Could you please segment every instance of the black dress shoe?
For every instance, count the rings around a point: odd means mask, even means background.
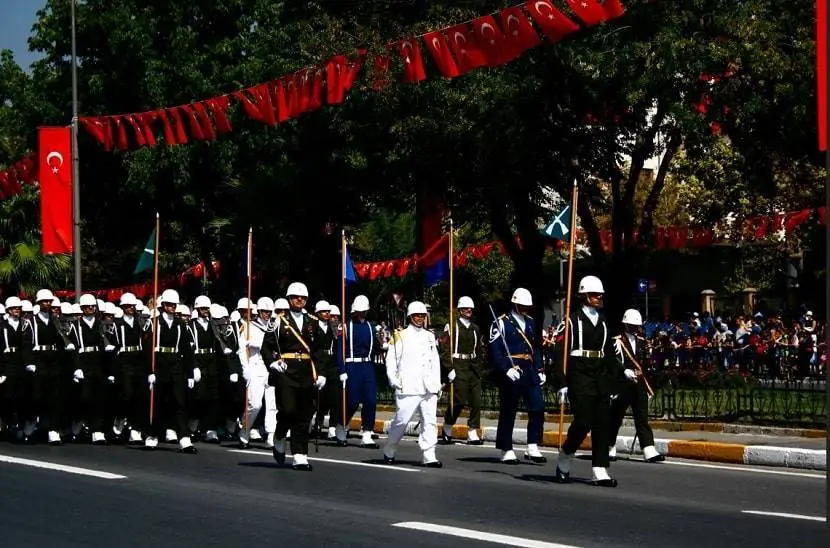
[[[510,465],[519,465],[520,463],[519,459],[517,458],[513,458],[511,459],[501,460],[502,465],[503,464]]]
[[[423,463],[423,466],[429,468],[442,468],[443,465],[441,461],[437,460],[436,461],[426,462],[428,463]]]
[[[292,468],[295,470],[311,472],[313,468],[311,464],[309,463],[305,463],[307,464],[293,464]]]
[[[537,464],[543,464],[547,462],[547,458],[544,456],[532,456],[526,453],[525,454],[524,456],[525,460],[529,460]]]
[[[283,465],[285,462],[286,458],[286,454],[283,452],[278,452],[276,448],[276,447],[272,449],[272,454],[274,459],[278,465]]]
[[[105,446],[108,444],[107,440],[99,440],[97,441],[91,441],[92,445],[97,446]]]
[[[336,442],[336,445],[339,447],[344,447],[348,446],[348,441],[346,440],[339,440],[339,438]]]
[[[194,455],[198,454],[198,449],[197,451],[196,447],[191,445],[185,448],[180,448],[176,451],[183,454],[190,454]]]
[[[615,462],[619,459],[618,458],[617,456],[609,456],[609,462]]]
[[[248,449],[249,447],[249,443],[244,443],[246,442],[239,441],[238,444],[238,448],[241,449]]]
[[[615,488],[618,484],[617,480],[613,478],[597,480],[592,480],[592,485],[602,487],[608,487]]]
[[[370,443],[364,443],[362,442],[360,446],[361,448],[370,449],[378,449],[378,444],[373,441]]]
[[[468,440],[466,443],[466,445],[477,446],[483,445],[485,443],[481,440]]]
[[[390,465],[394,465],[395,463],[395,459],[394,457],[390,457],[386,455],[384,455],[384,464]]]
[[[659,454],[646,460],[645,462],[650,463],[654,463],[661,462],[665,461],[665,456],[661,454]]]
[[[557,466],[554,478],[554,483],[562,483],[562,484],[570,482],[570,473],[566,473],[561,471],[559,467]]]
[[[441,440],[442,444],[447,445],[451,445],[454,443],[451,436],[447,435],[442,429],[441,434]]]

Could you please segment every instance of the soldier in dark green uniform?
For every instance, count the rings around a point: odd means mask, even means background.
[[[452,340],[441,346],[442,363],[452,364],[447,380],[452,384],[453,402],[447,408],[444,419],[442,438],[443,443],[452,443],[452,429],[465,406],[469,408],[467,444],[479,446],[483,443],[476,432],[480,427],[481,393],[481,376],[483,368],[483,342],[479,328],[472,320],[474,302],[470,297],[464,296],[459,299],[457,306],[459,315],[453,326]],[[445,328],[445,335],[449,332],[449,323]]]
[[[568,363],[565,377],[566,385],[559,392],[561,402],[566,395],[570,402],[570,408],[574,417],[568,431],[567,438],[560,450],[556,471],[555,482],[564,483],[569,482],[572,457],[590,432],[593,440],[607,440],[609,436],[611,403],[611,396],[615,393],[618,368],[612,337],[604,317],[600,312],[604,290],[601,280],[593,276],[586,276],[580,281],[579,290],[581,305],[564,320],[569,322],[569,335],[563,342],[568,348]],[[606,444],[601,442],[592,444],[592,483],[597,486],[616,487],[618,482],[607,474],[610,462]]]
[[[335,440],[335,425],[340,424],[340,419],[342,404],[342,384],[337,374],[337,368],[333,354],[337,331],[337,326],[332,322],[330,314],[331,306],[327,301],[321,300],[315,304],[316,321],[312,322],[313,339],[314,343],[313,354],[318,375],[324,376],[327,380],[325,387],[320,392],[319,402],[315,422],[315,430],[318,436],[322,430],[323,421],[326,414],[329,413],[329,425],[327,439]]]

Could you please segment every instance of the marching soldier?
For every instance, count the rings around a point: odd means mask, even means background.
[[[336,429],[334,425],[340,424],[342,411],[342,382],[337,374],[337,368],[333,354],[337,335],[336,328],[331,321],[330,314],[331,305],[326,301],[320,300],[315,305],[315,313],[317,317],[317,321],[313,323],[314,358],[318,374],[324,376],[327,380],[325,387],[320,391],[319,405],[316,415],[316,431],[321,433],[324,416],[328,413],[329,417],[328,439],[336,439]]]
[[[37,314],[33,314],[23,326],[22,360],[25,365],[26,380],[30,382],[32,403],[24,412],[24,441],[29,441],[34,432],[37,417],[48,426],[48,443],[53,446],[62,444],[60,433],[63,423],[64,398],[66,393],[66,386],[70,381],[69,369],[72,365],[66,352],[75,351],[75,346],[65,345],[57,324],[51,317],[50,309],[53,296],[50,290],[42,289],[36,293],[36,301],[40,308]],[[22,306],[24,314],[28,307]]]
[[[354,300],[351,307],[352,318],[342,326],[342,335],[345,339],[345,345],[338,339],[336,351],[338,370],[340,377],[346,384],[347,404],[346,415],[342,421],[343,425],[338,425],[336,433],[338,445],[346,446],[349,426],[358,405],[362,404],[361,416],[363,429],[361,447],[368,448],[378,448],[372,436],[376,414],[376,378],[374,358],[384,347],[378,338],[375,325],[366,319],[366,313],[370,310],[368,298],[359,294]]]
[[[664,461],[665,457],[655,449],[653,432],[648,423],[648,401],[653,394],[644,373],[642,366],[647,360],[646,340],[639,334],[643,324],[640,312],[635,309],[625,310],[622,321],[625,333],[614,337],[616,356],[624,368],[620,374],[620,389],[617,398],[612,402],[611,409],[609,448],[609,458],[616,458],[616,440],[627,409],[631,406],[634,418],[636,435],[643,450],[644,461],[652,463]]]
[[[446,410],[442,435],[443,442],[452,443],[452,429],[465,406],[469,408],[467,443],[471,445],[482,445],[477,431],[480,426],[482,356],[483,342],[478,326],[472,321],[474,303],[470,297],[464,296],[459,299],[457,306],[459,315],[453,330],[453,339],[446,350],[452,357],[452,369],[448,375],[449,382],[453,384],[453,403]],[[446,325],[445,332],[449,332],[449,325]]]
[[[21,358],[22,332],[22,323],[20,318],[22,303],[18,297],[13,296],[6,299],[5,304],[6,319],[0,326],[0,422],[4,422],[8,425],[14,424],[15,412],[19,413],[23,410],[20,405],[23,401],[20,395],[25,389],[20,381],[23,377],[23,366]]]
[[[313,361],[312,350],[314,345],[312,319],[302,311],[308,299],[308,290],[304,284],[295,282],[289,285],[287,295],[290,307],[288,314],[280,317],[275,331],[263,341],[262,353],[272,372],[269,383],[277,388],[279,410],[273,455],[278,464],[285,463],[286,437],[288,430],[292,432],[290,443],[293,456],[293,469],[311,471],[312,467],[307,461],[310,422],[315,410],[315,393],[326,385],[326,376],[318,375]]]
[[[559,390],[560,401],[568,397],[574,418],[568,430],[567,438],[560,450],[555,479],[559,483],[570,482],[570,468],[573,456],[590,431],[594,440],[608,440],[611,405],[611,397],[614,392],[618,364],[614,358],[613,339],[609,335],[605,318],[600,312],[604,290],[601,280],[594,276],[586,276],[580,282],[578,292],[583,305],[563,321],[569,321],[570,337],[562,342],[569,347],[569,359],[566,374],[566,386]],[[616,487],[618,482],[608,475],[610,461],[607,449],[603,443],[592,444],[592,483],[597,486]]]
[[[97,445],[106,445],[106,438],[104,428],[106,405],[105,393],[110,372],[107,367],[107,359],[115,347],[108,342],[104,335],[101,320],[96,316],[97,302],[92,294],[83,294],[79,301],[83,315],[73,323],[70,333],[71,343],[76,349],[74,356],[73,386],[68,388],[74,404],[70,406],[72,423],[71,436],[76,439],[80,431],[80,424],[85,420],[92,434],[92,444]]]
[[[220,419],[225,420],[225,437],[229,439],[236,434],[238,419],[240,412],[246,413],[248,409],[243,409],[243,403],[245,390],[244,385],[238,381],[243,378],[240,360],[236,354],[238,346],[233,327],[230,323],[227,308],[216,303],[212,303],[210,309],[210,325],[220,349],[220,353],[218,357],[219,389],[220,396],[219,409]]]
[[[219,408],[220,396],[220,360],[225,358],[210,322],[210,314],[211,300],[203,295],[196,298],[194,302],[194,309],[197,314],[196,318],[191,320],[189,327],[194,344],[195,367],[201,371],[201,380],[196,388],[195,413],[190,417],[197,421],[199,430],[204,432],[204,441],[211,443],[219,443],[218,431],[220,424]]]
[[[274,333],[263,326],[258,319],[253,317],[253,305],[246,297],[238,300],[237,309],[241,313],[241,317],[238,321],[238,359],[241,365],[245,384],[246,405],[239,434],[240,447],[246,448],[253,439],[260,440],[259,432],[253,427],[262,409],[263,401],[273,401],[274,388],[268,385],[268,371],[262,350],[264,338]],[[273,419],[269,419],[270,427]],[[275,422],[272,428],[276,429]],[[256,433],[256,439],[252,434]]]
[[[542,442],[544,415],[544,400],[541,388],[547,380],[541,364],[541,347],[537,339],[534,321],[529,314],[533,304],[530,292],[523,288],[517,288],[510,299],[514,307],[509,314],[500,316],[492,325],[490,332],[490,345],[494,367],[499,373],[500,408],[497,431],[496,448],[502,450],[501,461],[506,464],[514,465],[520,463],[513,450],[513,430],[520,397],[526,403],[528,417],[527,448],[524,457],[536,463],[544,463],[548,460],[539,451],[538,444]]]
[[[408,423],[416,411],[420,412],[421,420],[419,446],[423,454],[422,465],[432,468],[441,468],[442,464],[435,454],[435,447],[437,443],[437,408],[438,394],[441,389],[441,363],[435,337],[425,326],[427,310],[422,302],[414,301],[408,305],[407,313],[410,323],[405,330],[395,331],[392,348],[386,354],[386,371],[389,384],[395,391],[397,409],[389,430],[388,441],[383,451],[386,464],[394,464],[394,458],[398,445],[403,437]]]
[[[148,322],[136,314],[138,301],[133,293],[124,293],[119,300],[124,316],[115,320],[115,335],[117,343],[117,354],[115,366],[115,377],[119,387],[120,403],[117,409],[118,416],[126,419],[130,427],[129,444],[141,444],[143,440],[141,429],[147,418],[149,406],[149,392],[147,388],[147,362],[149,355],[143,340],[151,328]]]
[[[152,424],[147,424],[145,429],[148,433],[145,443],[146,448],[153,449],[157,447],[159,434],[165,432],[165,426],[173,427],[178,435],[180,447],[178,452],[196,454],[198,450],[192,445],[186,412],[186,389],[192,389],[201,379],[201,371],[194,366],[193,349],[187,325],[175,314],[180,295],[174,290],[167,289],[163,292],[160,299],[162,311],[157,320],[156,333],[153,348],[155,355],[155,372],[149,372],[148,381],[153,392],[154,408],[154,416]]]

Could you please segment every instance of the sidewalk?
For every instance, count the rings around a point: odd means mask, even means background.
[[[663,421],[652,421],[651,425],[655,435],[655,449],[668,457],[737,464],[771,466],[804,469],[826,470],[826,431],[709,423],[675,423]],[[634,435],[633,420],[626,418],[616,442],[618,454],[627,455],[630,450]],[[542,446],[558,448],[558,416],[546,415]],[[480,436],[486,442],[496,442],[497,414],[482,413]],[[394,414],[393,409],[379,405],[374,429],[375,433],[386,433]],[[526,444],[526,415],[519,413],[513,431],[513,443]],[[453,429],[453,439],[465,440],[467,436],[466,418],[462,417]],[[407,426],[407,435],[417,435],[417,418]],[[360,429],[359,410],[351,424],[353,430]],[[591,450],[591,440],[590,435],[579,449]],[[642,455],[638,439],[633,449],[633,454]],[[563,439],[571,417],[566,415],[563,430]],[[439,415],[439,429],[444,419]]]

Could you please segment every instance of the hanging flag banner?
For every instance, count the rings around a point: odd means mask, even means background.
[[[41,197],[42,251],[45,255],[72,253],[74,248],[73,241],[72,190],[73,181],[71,131],[69,127],[40,127],[38,131],[39,151],[39,174]]]

